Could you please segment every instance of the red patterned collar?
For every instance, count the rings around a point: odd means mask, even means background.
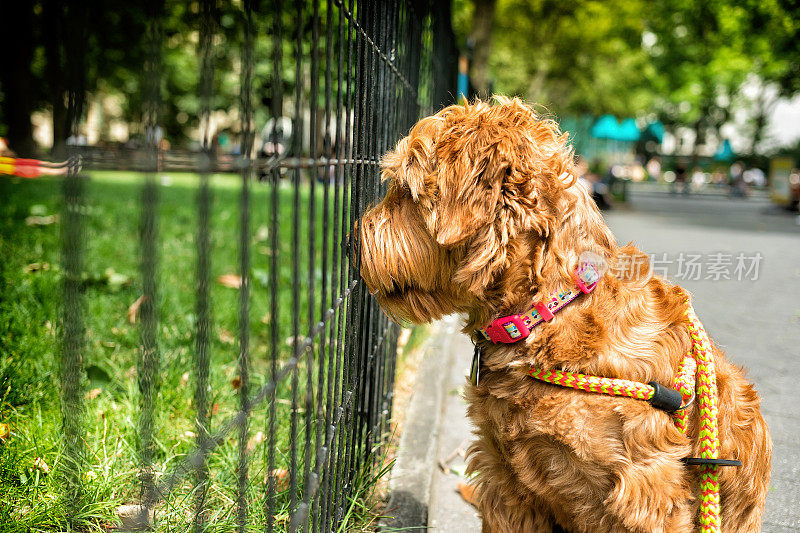
[[[548,322],[553,319],[555,313],[582,294],[588,294],[595,288],[601,276],[600,269],[593,261],[583,260],[578,265],[573,275],[576,286],[559,292],[550,296],[549,300],[539,302],[525,313],[506,316],[495,319],[491,324],[478,330],[486,340],[490,340],[494,343],[515,343],[529,336],[533,328],[542,322]]]

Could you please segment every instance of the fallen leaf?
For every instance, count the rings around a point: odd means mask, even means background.
[[[93,400],[102,393],[102,389],[98,387],[99,388],[94,388],[90,390],[85,394],[85,398],[88,400]]]
[[[130,324],[134,324],[138,316],[139,310],[146,297],[145,295],[142,295],[134,301],[129,307],[126,314],[127,319]]]
[[[5,423],[0,423],[0,441],[5,442],[10,436],[10,428],[9,424]]]
[[[142,505],[122,505],[117,508],[117,515],[121,523],[117,528],[122,531],[142,531],[151,529],[155,522],[154,517],[155,511]]]
[[[258,445],[262,443],[265,439],[265,434],[261,431],[259,431],[249,439],[247,443],[246,450],[250,452]]]
[[[234,390],[238,390],[241,386],[241,378],[237,376],[238,377],[233,378],[231,382],[231,384]]]
[[[184,432],[184,436],[188,438],[196,438],[197,434],[193,432],[188,430]]]
[[[285,469],[272,469],[270,477],[275,478],[276,490],[281,491],[285,490],[288,488],[290,480],[289,471]]]
[[[242,281],[240,276],[236,274],[224,274],[217,277],[217,282],[222,285],[229,288],[233,288],[240,289]]]
[[[283,512],[273,516],[274,519],[276,524],[284,524],[288,522],[290,518],[289,513],[287,512]]]
[[[181,377],[181,382],[180,380],[181,386],[181,387],[185,387],[187,384],[189,380],[190,375],[189,372],[185,372]]]
[[[59,220],[59,215],[50,215],[48,216],[28,216],[25,220],[25,224],[29,226],[40,226],[51,225]]]
[[[459,482],[458,485],[458,489],[461,496],[466,502],[473,506],[477,507],[478,502],[477,497],[476,490],[475,486],[470,484]]]
[[[226,344],[235,344],[235,336],[229,331],[225,329],[221,329],[219,332],[219,337],[220,341]]]
[[[214,403],[213,405],[212,403],[211,413],[212,415],[216,415],[219,411],[220,407],[220,404],[218,403]]]
[[[42,458],[36,456],[33,463],[34,468],[38,469],[45,475],[50,472],[50,468]]]
[[[23,272],[27,274],[37,272],[46,271],[50,269],[50,264],[45,262],[44,263],[40,263],[32,263],[27,265],[23,268]]]
[[[266,325],[270,324],[271,319],[271,315],[268,311],[262,318],[261,316],[260,322]]]

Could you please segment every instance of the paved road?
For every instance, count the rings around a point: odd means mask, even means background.
[[[695,308],[713,339],[725,349],[730,359],[747,368],[763,399],[762,408],[771,428],[774,444],[772,481],[762,531],[772,533],[800,531],[800,387],[796,386],[800,378],[800,228],[794,216],[776,209],[763,199],[737,200],[711,196],[682,198],[633,188],[630,206],[606,213],[606,219],[621,244],[631,241],[654,257],[655,267],[692,292]],[[475,512],[456,495],[457,475],[438,472],[434,478],[429,524],[438,532],[467,533],[481,531]],[[440,459],[444,457],[470,436],[470,427],[464,416],[464,405],[458,392],[469,365],[471,346],[464,340],[455,344],[456,362],[452,369],[439,446]],[[457,470],[461,461],[458,456],[453,462]]]

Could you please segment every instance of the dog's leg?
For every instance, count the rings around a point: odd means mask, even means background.
[[[481,513],[483,524],[482,529],[483,533],[556,533],[553,527],[553,519],[543,505],[535,500],[531,492],[518,480],[496,448],[488,439],[481,439],[473,444],[469,452],[469,460],[470,470],[476,473],[478,507]]]
[[[555,530],[551,519],[537,503],[522,499],[508,490],[513,484],[501,483],[482,484],[478,495],[482,521],[482,533],[554,533],[564,531],[559,528]]]

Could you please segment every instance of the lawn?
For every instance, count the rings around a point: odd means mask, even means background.
[[[0,522],[2,531],[62,531],[66,522],[61,470],[63,465],[59,395],[59,322],[61,299],[60,237],[61,183],[59,179],[28,179],[0,178]],[[138,321],[132,321],[131,306],[141,295],[138,234],[143,175],[119,172],[91,172],[86,191],[86,234],[84,251],[86,336],[82,360],[87,374],[83,386],[87,411],[85,422],[88,467],[83,474],[85,493],[78,505],[81,530],[100,530],[109,524],[118,505],[138,501],[140,488],[137,479],[137,425],[139,395],[136,374],[140,330]],[[156,475],[163,474],[195,446],[194,367],[197,275],[197,176],[191,174],[159,175],[158,298],[159,393],[155,410]],[[299,190],[299,225],[295,227],[293,206],[295,191],[287,179],[278,187],[278,249],[271,249],[271,187],[257,182],[251,188],[251,287],[250,316],[251,392],[266,383],[270,378],[271,322],[277,321],[279,365],[291,356],[295,333],[292,323],[293,309],[299,310],[301,339],[308,331],[308,295],[309,254],[313,252],[314,322],[319,320],[323,274],[331,287],[331,264],[336,258],[333,239],[325,237],[323,224],[324,186],[316,184],[314,221],[315,251],[308,251],[311,189],[306,182]],[[229,417],[238,409],[238,290],[218,281],[219,276],[239,273],[239,206],[242,180],[233,174],[212,177],[213,206],[210,224],[213,329],[211,333],[209,391],[213,428]],[[232,531],[236,520],[237,442],[232,434],[211,455],[206,517],[209,531]],[[263,485],[267,475],[267,408],[262,404],[252,412],[248,448],[251,454],[248,499],[253,527],[261,531],[265,520]],[[187,479],[158,510],[159,524],[167,530],[183,531],[193,517],[192,485]],[[290,444],[291,380],[287,379],[277,389],[276,469],[288,468]],[[301,363],[298,371],[299,387],[298,456],[302,461],[308,369]],[[289,498],[287,484],[279,481],[278,508],[273,516],[279,527],[287,525]],[[270,265],[276,252],[278,268],[277,316],[270,315]],[[294,278],[302,280],[299,301],[294,302],[291,287]],[[294,265],[292,245],[295,230],[299,240],[298,263]],[[329,265],[323,273],[320,254],[327,244]],[[358,515],[347,528],[358,529],[367,518]],[[335,191],[331,186],[328,203],[333,220]]]

